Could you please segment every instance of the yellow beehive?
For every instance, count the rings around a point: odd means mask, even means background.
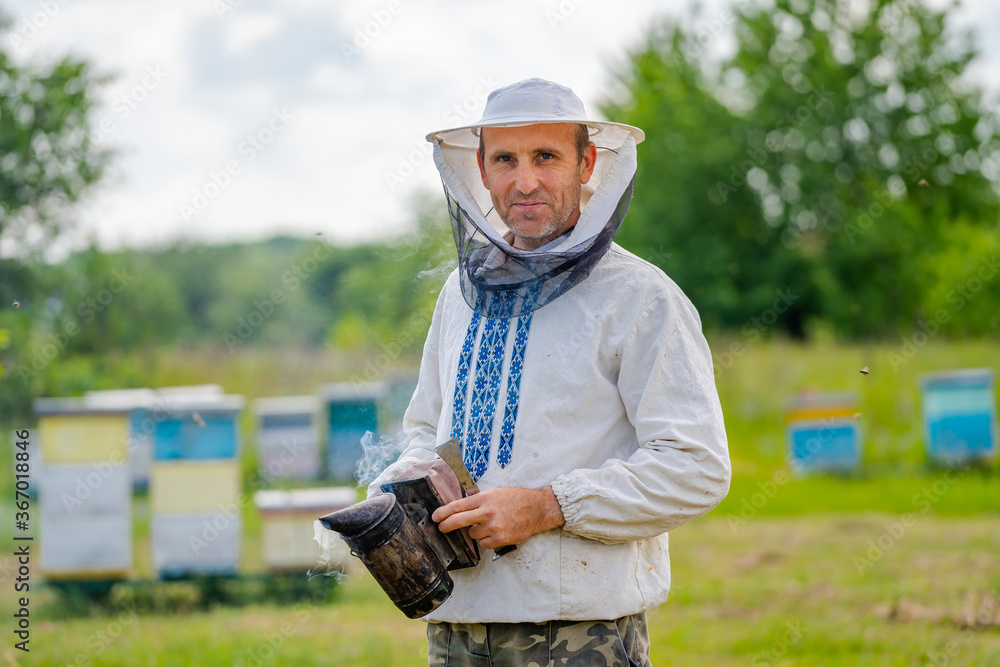
[[[56,414],[40,416],[38,429],[42,456],[45,463],[76,464],[103,461],[114,463],[128,462],[128,447],[129,418],[127,413],[115,414]]]
[[[150,505],[153,514],[179,514],[217,511],[238,502],[241,484],[239,463],[233,459],[223,460],[187,460],[175,462],[156,461],[152,468],[150,478]]]
[[[260,511],[262,522],[262,546],[264,562],[267,568],[273,571],[297,571],[337,569],[344,569],[350,560],[350,550],[341,539],[327,540],[332,546],[327,554],[314,539],[316,519],[320,516],[353,504],[356,499],[356,490],[350,486],[286,491],[272,490],[257,492],[254,497],[255,503]]]

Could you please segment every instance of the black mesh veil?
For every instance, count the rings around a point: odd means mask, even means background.
[[[444,187],[457,250],[461,288],[465,300],[471,308],[482,316],[510,318],[527,314],[550,303],[587,277],[595,264],[605,254],[625,217],[633,194],[634,174],[603,227],[596,233],[567,248],[565,243],[571,230],[537,250],[519,250],[504,242],[492,239],[462,207],[445,182]]]

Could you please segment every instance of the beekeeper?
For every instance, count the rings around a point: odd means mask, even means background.
[[[574,659],[585,665],[649,665],[645,612],[665,602],[671,582],[667,532],[710,511],[727,494],[731,471],[723,419],[708,348],[697,311],[679,288],[659,269],[612,243],[632,199],[641,129],[587,118],[581,100],[567,87],[533,78],[491,92],[478,124],[430,133],[435,163],[442,177],[460,262],[440,292],[424,349],[417,388],[403,420],[410,446],[369,488],[372,493],[415,463],[435,458],[434,447],[456,436],[462,444],[463,458],[482,492],[439,508],[434,517],[444,532],[467,526],[485,552],[477,567],[453,571],[454,593],[427,617],[430,665],[545,665]],[[512,544],[518,549],[494,561],[489,550]]]

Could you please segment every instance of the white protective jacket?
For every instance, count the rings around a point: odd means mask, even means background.
[[[489,549],[476,567],[450,572],[456,586],[451,597],[424,620],[458,622],[530,622],[611,619],[652,609],[666,600],[671,580],[667,532],[710,511],[728,492],[731,471],[722,412],[715,385],[711,357],[696,310],[679,288],[659,269],[613,244],[585,281],[531,315],[510,320],[509,331],[501,340],[477,319],[461,295],[457,275],[453,272],[440,294],[424,349],[417,388],[403,420],[409,448],[368,487],[371,494],[380,484],[403,474],[413,463],[435,458],[434,448],[450,438],[457,423],[470,439],[474,420],[485,425],[489,446],[488,464],[478,483],[481,489],[552,486],[566,521],[565,527],[535,535],[495,562]],[[483,344],[503,354],[502,364],[490,363]],[[466,413],[453,421],[455,404]]]

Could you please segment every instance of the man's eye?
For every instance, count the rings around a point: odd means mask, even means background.
[[[498,162],[508,162],[511,160],[510,156],[498,156],[497,159]]]
[[[547,153],[543,153],[539,155],[541,156],[540,157],[547,160],[547,159],[551,159],[555,157],[553,154]]]

